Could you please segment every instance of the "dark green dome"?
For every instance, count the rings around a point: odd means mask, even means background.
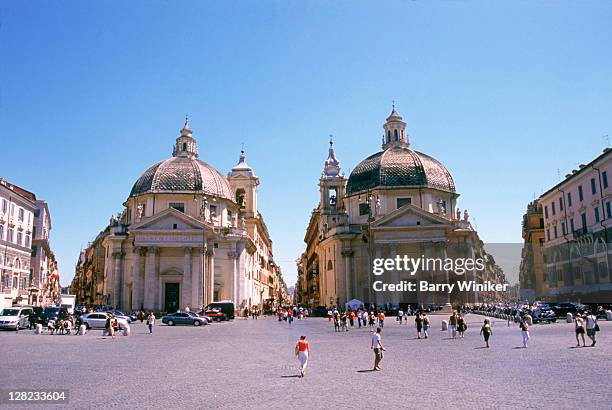
[[[408,188],[421,187],[427,187],[446,191],[455,192],[455,186],[452,177],[444,165],[428,155],[415,151],[403,146],[396,145],[390,147],[367,158],[357,165],[350,175],[347,185],[347,193],[350,195],[378,187],[404,187]]]

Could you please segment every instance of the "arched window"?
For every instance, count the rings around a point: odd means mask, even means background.
[[[395,142],[396,141],[398,141],[398,132],[396,128],[394,131]]]
[[[14,262],[14,267],[16,270],[20,270],[21,268],[21,263],[20,259],[16,258]]]
[[[236,192],[235,197],[236,195],[236,201],[240,208],[244,208],[245,204],[245,190],[241,188],[237,189]]]
[[[187,151],[187,144],[188,143],[184,142],[182,148],[183,151]]]
[[[333,264],[331,260],[329,260],[327,264],[327,270],[332,270],[333,268]]]

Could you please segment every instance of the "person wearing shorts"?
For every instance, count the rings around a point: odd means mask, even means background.
[[[300,372],[302,378],[303,376],[304,378],[308,362],[309,354],[309,345],[306,340],[306,336],[302,335],[298,341],[295,347],[295,353],[298,358],[300,365]]]

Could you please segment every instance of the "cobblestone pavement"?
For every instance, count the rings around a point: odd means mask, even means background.
[[[257,321],[240,319],[198,328],[157,326],[150,337],[141,323],[134,324],[131,337],[102,338],[99,330],[83,336],[34,335],[30,331],[0,332],[2,351],[0,385],[4,388],[70,389],[70,408],[236,408],[335,408],[505,408],[610,409],[612,401],[612,322],[600,321],[597,347],[576,348],[572,324],[532,325],[529,348],[521,349],[521,334],[517,326],[496,320],[490,349],[486,349],[478,331],[484,317],[471,315],[465,338],[454,340],[440,330],[442,317],[432,317],[433,327],[429,340],[417,340],[413,326],[400,325],[389,317],[382,335],[387,350],[379,372],[370,372],[373,361],[368,330],[356,329],[336,334],[326,319],[313,318],[290,325],[266,317]],[[312,352],[308,375],[301,380],[293,351],[294,343],[302,333],[308,336]]]

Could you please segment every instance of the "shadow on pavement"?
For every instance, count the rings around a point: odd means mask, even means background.
[[[373,369],[369,369],[367,370],[358,370],[357,373],[365,373],[374,372],[374,370]]]

